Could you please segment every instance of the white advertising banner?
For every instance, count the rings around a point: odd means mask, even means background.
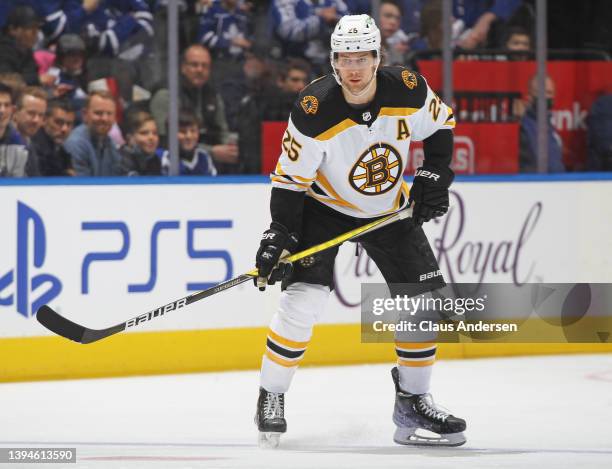
[[[260,234],[269,224],[269,185],[264,183],[200,183],[189,184],[0,185],[0,337],[39,336],[49,334],[32,316],[40,305],[49,304],[64,316],[94,328],[107,327],[252,269]],[[459,182],[453,185],[450,212],[440,220],[428,223],[425,228],[447,282],[612,282],[612,181],[558,181],[550,182]],[[279,292],[277,286],[262,294],[247,282],[143,325],[135,331],[265,326],[275,310]],[[361,249],[357,255],[353,244],[342,247],[336,263],[336,288],[321,322],[330,323],[359,323],[360,283],[383,281],[379,272]]]

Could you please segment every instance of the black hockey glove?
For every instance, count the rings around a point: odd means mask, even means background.
[[[292,264],[289,262],[283,262],[283,258],[293,253],[296,249],[298,245],[298,238],[296,233],[289,233],[285,226],[276,222],[272,222],[269,229],[263,233],[259,248],[256,255],[256,266],[258,270],[258,277],[254,278],[254,282],[261,292],[265,290],[266,285],[272,285],[290,275],[292,271]]]
[[[449,168],[439,168],[425,165],[417,169],[410,192],[409,199],[409,203],[413,208],[412,218],[415,224],[420,226],[423,222],[427,222],[434,218],[444,215],[448,211],[449,205],[449,193],[448,189],[454,178],[454,172]]]

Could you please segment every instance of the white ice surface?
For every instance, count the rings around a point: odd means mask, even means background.
[[[264,469],[365,468],[566,468],[573,469],[612,468],[612,355],[564,356],[446,361],[436,363],[432,389],[435,400],[468,421],[467,444],[458,448],[420,448],[396,446],[392,441],[393,426],[390,419],[394,396],[388,365],[316,368],[300,369],[286,398],[287,431],[278,450],[260,450],[252,417],[258,392],[257,372],[237,372],[131,378],[0,384],[0,446],[76,446],[79,463],[68,465],[0,465],[0,467],[127,469],[156,468],[260,468]]]

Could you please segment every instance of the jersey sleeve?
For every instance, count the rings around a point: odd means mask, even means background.
[[[317,140],[300,132],[290,116],[288,126],[283,136],[281,144],[281,153],[276,167],[271,177],[273,187],[303,192],[307,190],[317,177],[317,171],[323,160],[324,152]]]
[[[427,89],[427,93],[425,101],[422,107],[415,113],[409,117],[412,133],[412,139],[415,141],[420,141],[425,139],[441,129],[447,129],[452,130],[455,126],[454,114],[450,106],[446,105],[442,100],[425,82]]]

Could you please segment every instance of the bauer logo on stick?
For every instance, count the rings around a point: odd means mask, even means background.
[[[137,317],[130,320],[126,323],[126,328],[136,326],[143,322],[145,322],[174,310],[185,306],[187,302],[186,297],[177,301],[173,302]]]

